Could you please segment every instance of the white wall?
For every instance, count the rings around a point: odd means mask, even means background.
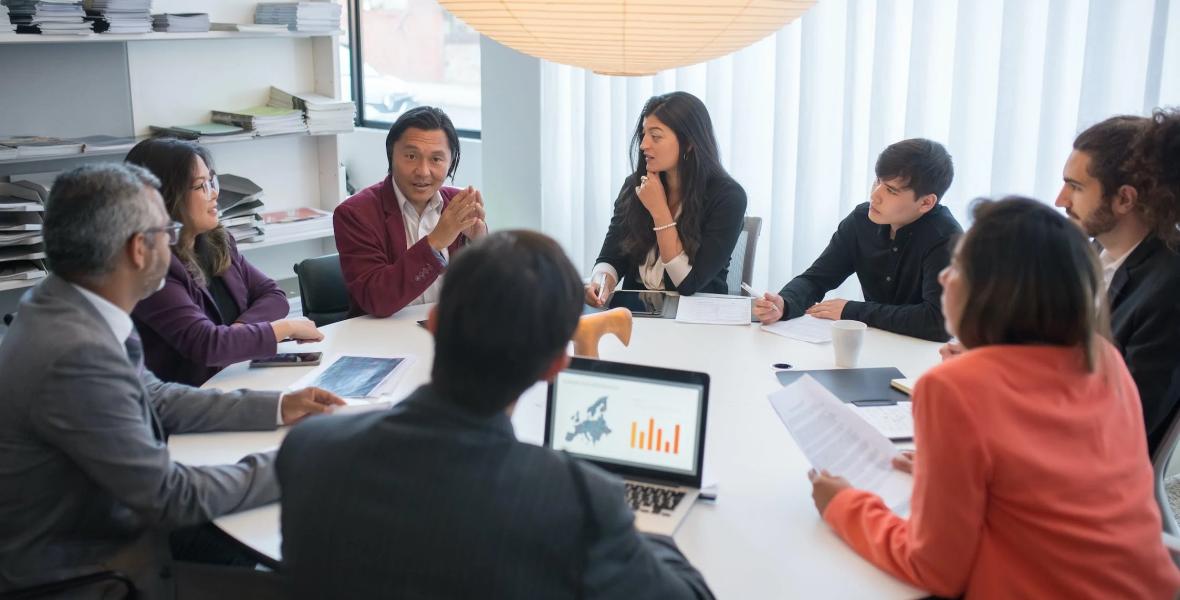
[[[483,190],[488,212],[489,227],[496,229],[516,228],[541,229],[541,196],[540,61],[512,50],[486,38],[481,38],[481,46],[483,173]]]

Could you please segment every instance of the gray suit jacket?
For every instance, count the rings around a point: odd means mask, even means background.
[[[169,597],[171,589],[167,535],[171,529],[207,522],[220,515],[274,501],[278,496],[272,453],[247,456],[234,465],[191,467],[172,462],[164,439],[166,434],[227,429],[274,429],[278,393],[241,391],[226,393],[161,382],[146,369],[139,373],[95,307],[65,280],[51,275],[23,298],[17,318],[0,344],[0,521],[0,591],[103,569],[118,569],[131,577],[146,597]]]
[[[426,385],[388,412],[318,418],[294,427],[282,445],[277,463],[282,492],[283,571],[293,598],[397,598],[401,599],[492,598],[682,599],[712,597],[700,573],[689,564],[669,537],[643,535],[635,529],[633,514],[625,504],[623,482],[604,471],[551,450],[518,442],[507,414],[481,417],[442,397]]]

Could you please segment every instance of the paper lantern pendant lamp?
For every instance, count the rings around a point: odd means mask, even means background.
[[[694,64],[737,51],[775,32],[801,15],[814,4],[814,0],[439,0],[440,4],[481,34],[526,54],[559,63],[586,68],[606,75],[649,75],[666,69]]]

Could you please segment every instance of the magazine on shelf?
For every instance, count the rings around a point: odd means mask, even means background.
[[[333,216],[331,212],[315,208],[305,207],[296,208],[274,211],[263,213],[262,217],[267,226],[272,225],[288,224],[313,220],[325,219],[329,219]]]
[[[0,282],[38,279],[47,276],[47,271],[43,260],[26,260],[22,261],[0,262]]]
[[[13,136],[5,138],[0,138],[0,146],[16,148],[16,158],[41,157],[76,154],[82,152],[83,144],[77,141],[47,136]]]
[[[34,260],[45,259],[46,255],[42,244],[32,244],[34,245],[15,246],[0,248],[0,263],[15,261],[30,261]]]

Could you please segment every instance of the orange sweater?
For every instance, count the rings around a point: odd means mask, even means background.
[[[823,516],[841,538],[878,567],[911,584],[942,596],[966,595],[971,600],[997,598],[1172,598],[1180,587],[1180,575],[1161,542],[1161,517],[1153,495],[1153,472],[1148,460],[1140,403],[1134,383],[1116,349],[1105,343],[1099,371],[1087,373],[1079,350],[1048,346],[992,346],[976,349],[936,367],[918,381],[913,398],[916,456],[911,518],[898,518],[874,494],[852,488],[835,495]]]

